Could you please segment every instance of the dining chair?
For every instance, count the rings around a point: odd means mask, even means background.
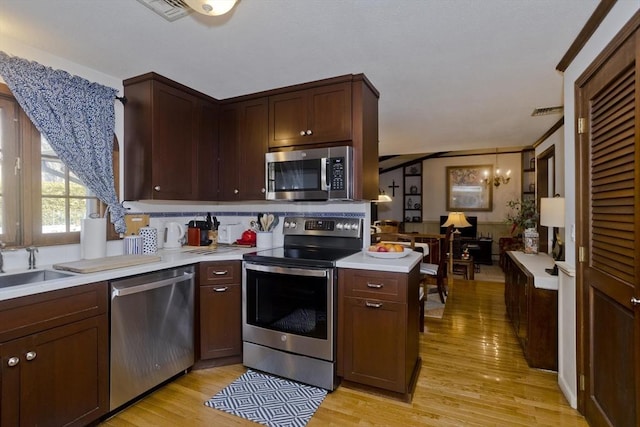
[[[445,301],[444,297],[447,295],[445,280],[447,265],[447,254],[449,251],[450,242],[453,231],[453,225],[449,225],[446,230],[445,237],[440,241],[439,250],[439,259],[437,264],[427,263],[420,263],[420,272],[423,278],[422,283],[423,292],[426,294],[425,283],[427,277],[433,277],[436,281],[437,290],[441,301],[444,305]]]

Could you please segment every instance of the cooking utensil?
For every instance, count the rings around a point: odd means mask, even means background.
[[[274,215],[272,214],[267,214],[266,217],[264,229],[264,231],[271,231],[273,222],[274,222]]]
[[[271,224],[271,229],[268,231],[273,231],[275,229],[279,222],[279,218],[278,216],[274,216],[273,222]]]
[[[260,227],[261,227],[260,231],[266,231],[268,230],[267,225],[268,227],[268,214],[260,214],[259,217],[260,223]]]

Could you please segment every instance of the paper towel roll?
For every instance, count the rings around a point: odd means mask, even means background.
[[[106,256],[106,218],[88,218],[81,220],[80,246],[82,259],[92,259],[104,257]]]

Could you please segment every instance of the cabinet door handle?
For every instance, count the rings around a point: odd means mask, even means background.
[[[381,288],[385,285],[381,284],[371,283],[367,283],[367,287],[372,288],[380,289]]]
[[[161,188],[158,184],[157,186],[154,186],[154,190],[158,192],[162,189]]]
[[[632,297],[630,301],[633,306],[640,305],[640,299],[638,299],[634,297]]]
[[[234,194],[238,194],[239,192],[239,190],[238,189],[234,189]]]
[[[224,287],[220,288],[213,288],[215,292],[226,292],[228,289],[228,287]]]
[[[220,271],[216,271],[215,270],[214,275],[227,275],[228,273],[228,271],[227,270],[224,270]]]
[[[303,130],[301,131],[300,132],[300,136],[305,136],[306,134],[307,133]]]
[[[17,357],[12,357],[8,359],[7,365],[10,367],[16,366],[19,362],[21,360]]]
[[[306,135],[311,135],[313,134],[312,130],[307,130],[306,133]]]
[[[35,359],[37,355],[38,354],[34,351],[30,351],[26,353],[25,357],[27,361],[30,361]]]
[[[382,307],[383,304],[381,303],[375,303],[367,301],[365,303],[366,307],[374,308],[378,308]]]

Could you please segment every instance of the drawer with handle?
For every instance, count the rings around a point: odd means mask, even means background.
[[[372,298],[390,301],[401,302],[406,302],[406,276],[387,272],[359,270],[346,270],[346,280],[340,282],[340,286],[344,286],[344,295],[347,296],[363,298]]]
[[[241,283],[241,261],[212,261],[210,262],[204,262],[200,263],[200,277],[199,281],[200,285],[221,284],[237,284]]]

